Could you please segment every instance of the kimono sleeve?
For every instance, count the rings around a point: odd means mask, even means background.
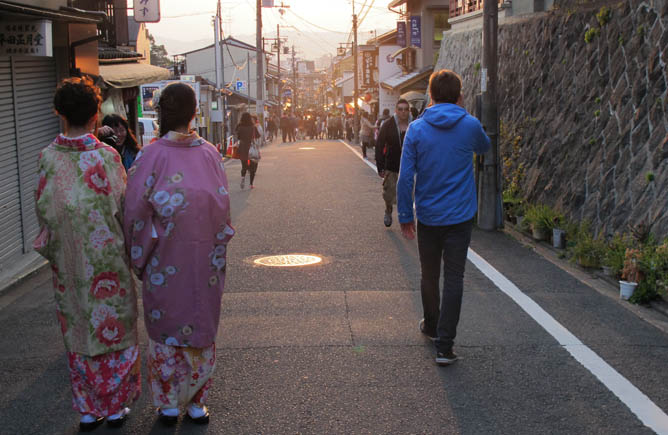
[[[116,150],[108,146],[107,150],[112,154],[112,158],[107,165],[107,176],[109,180],[113,197],[116,204],[116,218],[123,227],[123,205],[126,188],[127,178],[125,169],[121,161],[121,157]]]
[[[153,192],[156,176],[152,169],[152,162],[143,155],[136,160],[131,169],[125,194],[123,224],[126,248],[135,272],[141,277],[157,241],[157,235],[153,225],[154,209],[149,200]]]
[[[39,226],[39,232],[33,243],[33,249],[45,258],[50,261],[53,259],[51,254],[52,250],[53,240],[52,242],[51,232],[47,226],[46,217],[43,212],[43,207],[39,206],[45,202],[48,202],[49,198],[43,195],[46,186],[48,182],[47,174],[44,162],[44,157],[40,154],[39,162],[38,181],[38,186],[35,192],[35,211]]]

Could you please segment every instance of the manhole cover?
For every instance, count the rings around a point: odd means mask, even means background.
[[[294,267],[318,264],[322,262],[322,258],[317,256],[311,255],[289,254],[287,255],[283,255],[269,256],[256,259],[254,263],[259,265],[273,267]]]

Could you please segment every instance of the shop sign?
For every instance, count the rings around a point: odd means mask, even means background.
[[[401,48],[406,47],[407,43],[407,35],[406,22],[404,21],[398,21],[397,24],[397,43]]]
[[[374,78],[374,72],[377,68],[377,52],[373,51],[363,51],[362,54],[362,87],[367,89],[375,87],[376,85]]]
[[[411,46],[421,48],[421,16],[410,16],[410,32]]]
[[[133,4],[134,16],[135,21],[139,23],[143,22],[154,23],[160,21],[160,0],[133,0]]]
[[[262,0],[262,7],[267,8],[273,8],[274,6],[274,0]]]
[[[18,55],[41,56],[53,57],[52,22],[48,20],[38,20],[36,21],[0,21],[0,55]]]

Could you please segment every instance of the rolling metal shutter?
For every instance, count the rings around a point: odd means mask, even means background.
[[[18,159],[16,143],[16,132],[11,62],[9,57],[0,57],[0,265],[4,266],[8,261],[22,253],[23,249],[23,241],[19,182]]]
[[[53,58],[41,57],[16,57],[0,58],[0,265],[4,266],[10,263],[17,257],[31,251],[31,244],[38,231],[38,225],[34,210],[34,195],[38,179],[38,162],[39,152],[53,140],[59,132],[60,126],[58,118],[53,111],[53,96],[57,84],[55,62]]]

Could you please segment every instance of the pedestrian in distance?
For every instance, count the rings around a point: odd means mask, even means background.
[[[362,112],[361,123],[361,137],[363,156],[366,160],[367,156],[367,148],[373,146],[373,133],[374,125],[369,118],[370,118],[369,114],[365,112]]]
[[[103,117],[102,126],[98,132],[98,137],[101,137],[105,132],[108,133],[111,128],[111,134],[117,138],[110,145],[114,146],[121,156],[123,165],[126,171],[130,168],[141,148],[131,129],[129,127],[128,121],[119,115],[114,114]]]
[[[374,134],[374,142],[377,143],[378,139],[378,135],[381,127],[384,121],[390,118],[390,113],[389,109],[384,109],[381,116],[376,120]]]
[[[34,249],[49,261],[52,270],[56,311],[65,345],[73,398],[73,408],[80,413],[80,431],[92,431],[106,419],[111,427],[121,427],[141,390],[139,347],[137,341],[137,304],[135,284],[124,247],[124,237],[120,221],[126,178],[119,153],[112,147],[99,141],[92,133],[96,126],[101,99],[100,91],[89,79],[71,78],[60,83],[54,97],[54,108],[64,124],[64,132],[40,153],[38,186],[35,196],[39,233],[33,244]]]
[[[421,293],[424,315],[419,324],[420,332],[434,339],[437,353],[435,361],[439,365],[449,365],[457,360],[453,347],[460,315],[463,291],[463,282],[467,255],[477,204],[473,165],[473,153],[482,154],[490,149],[490,141],[478,120],[472,116],[462,107],[461,78],[451,70],[442,70],[432,74],[429,84],[429,91],[433,105],[423,112],[422,117],[411,124],[404,141],[398,185],[398,216],[402,233],[409,241],[415,238],[415,225],[414,206],[417,217],[418,248],[421,266]],[[440,291],[440,275],[441,261],[443,269],[443,295]]]
[[[289,117],[285,114],[283,114],[280,119],[280,123],[279,121],[282,137],[282,142],[285,143],[289,140],[290,136],[290,125],[291,125]]]
[[[242,114],[239,124],[237,127],[236,134],[239,141],[239,157],[242,165],[241,172],[241,177],[240,188],[244,189],[246,181],[246,175],[248,171],[250,174],[250,186],[252,190],[254,187],[254,181],[258,166],[258,161],[250,158],[249,153],[254,141],[260,136],[250,114],[246,112]]]
[[[215,340],[220,318],[221,302],[225,279],[227,246],[235,231],[231,225],[228,183],[222,158],[215,147],[190,130],[189,126],[196,113],[197,103],[194,90],[188,84],[177,82],[164,87],[157,104],[161,139],[143,150],[130,170],[125,202],[124,225],[127,248],[134,268],[143,283],[144,319],[149,338],[147,363],[148,383],[153,405],[157,407],[158,418],[164,425],[177,424],[180,406],[186,406],[186,417],[198,424],[209,423],[209,412],[206,405],[216,361]]]
[[[396,104],[394,116],[389,118],[382,123],[375,148],[375,157],[378,174],[383,180],[383,197],[385,204],[384,225],[389,228],[392,223],[392,217],[393,207],[396,202],[396,187],[404,138],[410,121],[409,103],[404,99],[400,99]]]

